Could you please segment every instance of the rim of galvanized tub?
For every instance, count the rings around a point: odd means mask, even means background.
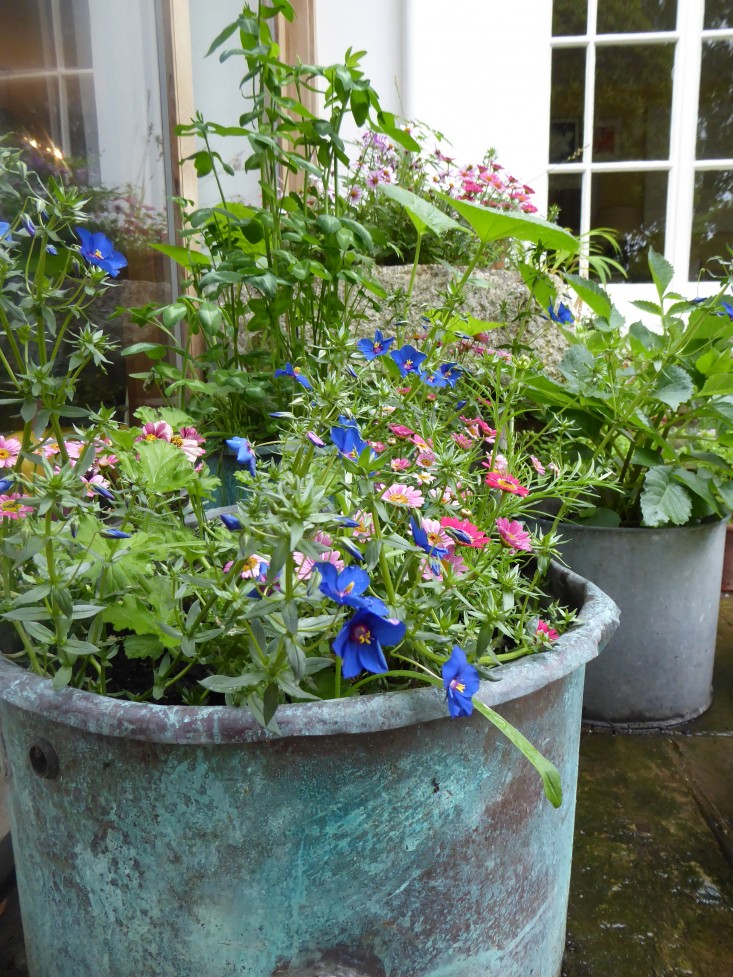
[[[220,706],[171,706],[109,698],[102,695],[66,687],[55,692],[50,679],[42,678],[0,655],[0,699],[18,708],[93,734],[151,742],[194,745],[257,742],[299,736],[318,736],[377,732],[445,718],[447,711],[442,691],[433,687],[279,706],[276,716],[281,736],[266,732],[247,708]],[[564,600],[580,608],[575,623],[550,650],[510,662],[498,669],[499,681],[482,681],[477,695],[481,702],[493,707],[534,692],[572,672],[598,655],[618,624],[620,614],[614,602],[595,585],[565,568],[553,563],[549,576],[554,590]]]
[[[649,526],[610,526],[594,525],[568,520],[560,520],[555,528],[559,532],[569,532],[573,530],[579,530],[589,533],[595,532],[607,534],[613,532],[632,535],[641,534],[648,536],[655,534],[686,533],[710,531],[722,523],[729,524],[731,520],[727,516],[720,519],[691,524],[653,527]],[[539,524],[552,526],[555,520],[547,516],[536,516],[535,521]]]

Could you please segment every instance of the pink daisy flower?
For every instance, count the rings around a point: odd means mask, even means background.
[[[158,422],[149,422],[144,425],[141,434],[134,440],[139,441],[147,441],[162,440],[170,442],[173,434],[171,426],[165,422],[162,421]]]
[[[473,445],[473,439],[466,434],[458,433],[453,433],[451,436],[452,440],[460,447],[465,450],[469,450]]]
[[[431,546],[450,549],[453,548],[454,543],[450,536],[444,531],[441,520],[427,518],[423,520],[422,527],[426,533],[428,541]]]
[[[419,434],[414,434],[412,438],[413,443],[420,449],[424,451],[432,450],[433,444],[432,439],[425,439]]]
[[[456,549],[452,549],[442,561],[442,564],[454,574],[464,573],[468,571],[469,568],[465,562],[464,562],[462,554]]]
[[[421,492],[411,486],[403,484],[396,484],[385,489],[381,496],[382,500],[391,504],[402,507],[413,508],[418,508],[422,506],[424,502],[424,498]]]
[[[546,470],[540,460],[535,456],[531,454],[530,460],[536,472],[541,475],[545,474]]]
[[[374,532],[372,515],[359,510],[354,515],[354,520],[358,524],[354,529],[353,533],[355,538],[361,541],[366,542],[372,537]]]
[[[482,435],[495,437],[496,431],[489,426],[484,420],[478,417],[472,419],[461,415],[460,418],[464,423],[467,432],[472,438],[477,438]]]
[[[108,490],[110,484],[100,473],[96,473],[89,477],[83,476],[82,481],[87,483],[88,487],[86,494],[88,498],[93,498],[97,496],[97,493],[93,490],[93,486],[99,486]]]
[[[13,438],[7,438],[0,436],[0,468],[10,468],[14,466],[21,449],[21,443]]]
[[[82,442],[70,440],[71,441],[64,441],[64,446],[68,457],[71,462],[78,460],[83,448]],[[61,452],[57,441],[50,441],[42,446],[41,451],[46,459],[52,459]]]
[[[18,501],[23,497],[17,493],[8,494],[0,495],[0,519],[15,519],[24,518],[29,513],[33,511],[32,507],[27,506]]]
[[[392,423],[388,425],[388,429],[399,438],[412,438],[415,433],[412,429],[404,425]]]
[[[200,457],[205,454],[205,450],[201,445],[201,441],[193,438],[184,437],[182,432],[179,434],[172,434],[169,440],[171,444],[181,448],[189,461],[193,463]]]
[[[535,631],[535,635],[539,637],[542,642],[547,642],[551,643],[557,640],[560,636],[558,631],[552,628],[544,621],[540,620]]]
[[[511,521],[505,517],[501,517],[496,520],[496,525],[503,544],[515,550],[521,551],[532,552],[531,538],[521,522],[517,521]]]
[[[411,465],[410,459],[405,458],[396,458],[391,461],[390,464],[391,469],[396,472],[400,471],[404,471],[408,469]]]
[[[414,472],[414,476],[420,484],[430,484],[435,481],[435,476],[426,471]]]
[[[549,462],[547,467],[555,476],[559,476],[560,472],[560,468],[553,462]]]
[[[435,463],[436,457],[432,451],[428,450],[426,451],[422,451],[417,455],[416,464],[422,468],[429,468]]]
[[[372,449],[375,453],[379,454],[386,450],[386,445],[379,441],[367,441],[368,444]]]
[[[243,567],[240,573],[240,579],[248,579],[260,576],[262,566],[266,570],[268,565],[266,560],[257,554],[253,554],[245,559]],[[223,570],[225,574],[229,572],[232,566],[234,561],[229,561],[224,565]]]
[[[442,527],[446,530],[454,530],[453,534],[449,534],[451,539],[457,544],[473,548],[480,549],[487,545],[491,541],[484,532],[475,525],[466,519],[460,520],[454,517],[443,517],[440,521]]]
[[[486,475],[484,480],[486,484],[492,488],[496,488],[502,491],[522,497],[526,497],[530,491],[525,487],[515,478],[509,475],[499,471],[493,470]]]
[[[482,463],[486,467],[496,472],[503,474],[508,474],[509,470],[509,466],[508,461],[504,455],[498,452],[494,457],[493,464],[486,463]]]
[[[195,441],[198,444],[204,444],[206,439],[198,433],[196,428],[191,426],[185,426],[180,429],[180,434],[182,438]]]
[[[345,564],[339,553],[334,550],[328,549],[315,559],[306,556],[299,551],[294,551],[293,555],[298,578],[304,580],[309,578],[316,562],[327,562],[333,564],[339,571],[344,569]],[[314,542],[326,547],[330,547],[334,544],[332,538],[327,532],[319,531],[314,535]]]
[[[455,506],[459,505],[459,502],[452,491],[449,487],[442,488],[429,489],[429,496],[435,501],[447,506]]]

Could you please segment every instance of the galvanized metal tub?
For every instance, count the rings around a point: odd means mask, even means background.
[[[439,691],[431,689],[280,707],[281,737],[267,736],[247,711],[223,707],[167,707],[108,699],[70,689],[54,692],[49,683],[6,661],[0,662],[0,707],[18,882],[31,977],[206,977],[294,975],[318,961],[370,977],[557,977],[561,964],[569,883],[584,664],[596,655],[617,625],[617,608],[595,586],[558,568],[554,584],[581,609],[578,625],[561,638],[554,650],[507,665],[499,682],[483,682],[479,696],[518,726],[560,769],[566,798],[558,811],[543,798],[537,774],[525,759],[480,716],[450,721]]]
[[[617,603],[621,611],[621,624],[603,655],[587,669],[583,713],[584,721],[601,725],[647,728],[679,724],[703,713],[712,702],[712,682],[726,525],[725,521],[690,526],[659,528],[610,528],[561,524],[558,528],[564,539],[559,553],[572,569],[593,581]],[[540,523],[546,532],[550,523]]]

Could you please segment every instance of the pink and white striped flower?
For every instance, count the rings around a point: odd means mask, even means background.
[[[395,484],[385,489],[381,496],[382,500],[393,505],[405,508],[420,508],[424,503],[424,497],[420,491],[411,486],[403,484]]]
[[[16,438],[6,438],[0,435],[0,469],[5,468],[10,468],[14,466],[21,449],[21,444]]]
[[[511,521],[505,517],[501,517],[496,520],[496,524],[502,543],[508,547],[515,550],[520,551],[532,552],[532,547],[530,535],[526,530],[521,522],[515,520]]]
[[[33,511],[32,507],[27,506],[19,501],[22,497],[19,493],[12,493],[0,495],[0,519],[14,519],[25,518],[27,514]]]

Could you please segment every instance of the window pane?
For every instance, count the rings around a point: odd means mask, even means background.
[[[586,33],[587,19],[587,0],[554,0],[553,5],[552,28],[552,35],[557,36],[578,35]]]
[[[27,142],[33,147],[34,143],[45,152],[62,144],[59,104],[58,82],[56,76],[51,76],[47,79],[31,80],[15,80],[0,77],[0,132],[12,134],[15,142]]]
[[[60,20],[60,26],[63,49],[64,66],[68,68],[88,68],[92,66],[91,57],[91,42],[89,30],[88,0],[67,0],[63,8],[63,15]]]
[[[702,279],[709,279],[714,276],[710,272],[720,274],[720,267],[710,260],[717,256],[721,256],[729,260],[728,249],[733,243],[733,170],[700,172],[696,174],[691,247],[690,272],[690,280],[695,280],[702,271]],[[706,271],[706,263],[710,263]]]
[[[582,159],[585,74],[585,48],[572,48],[570,49],[556,49],[552,53],[551,111],[550,134],[550,161],[554,163]]]
[[[698,118],[697,149],[697,159],[733,158],[733,41],[717,41],[703,43]]]
[[[613,277],[614,281],[645,282],[650,280],[646,256],[651,245],[659,253],[664,253],[665,237],[665,220],[667,196],[667,172],[625,172],[596,174],[592,178],[591,209],[590,228],[609,228],[613,230],[621,247],[621,255],[616,258],[629,275],[625,280],[621,276]]]
[[[42,0],[27,0],[20,2],[2,3],[0,39],[0,72],[43,68],[56,66],[56,62],[52,31],[50,22],[49,3]]]
[[[704,29],[721,29],[733,27],[733,9],[729,0],[706,0],[705,6]]]
[[[582,174],[550,174],[548,185],[548,201],[550,206],[558,209],[557,221],[563,227],[568,228],[576,235],[580,233]]]
[[[632,0],[598,0],[597,33],[656,32],[674,30],[676,26],[677,0]]]
[[[598,161],[668,159],[669,145],[674,48],[672,44],[600,47],[597,51],[593,160]]]

